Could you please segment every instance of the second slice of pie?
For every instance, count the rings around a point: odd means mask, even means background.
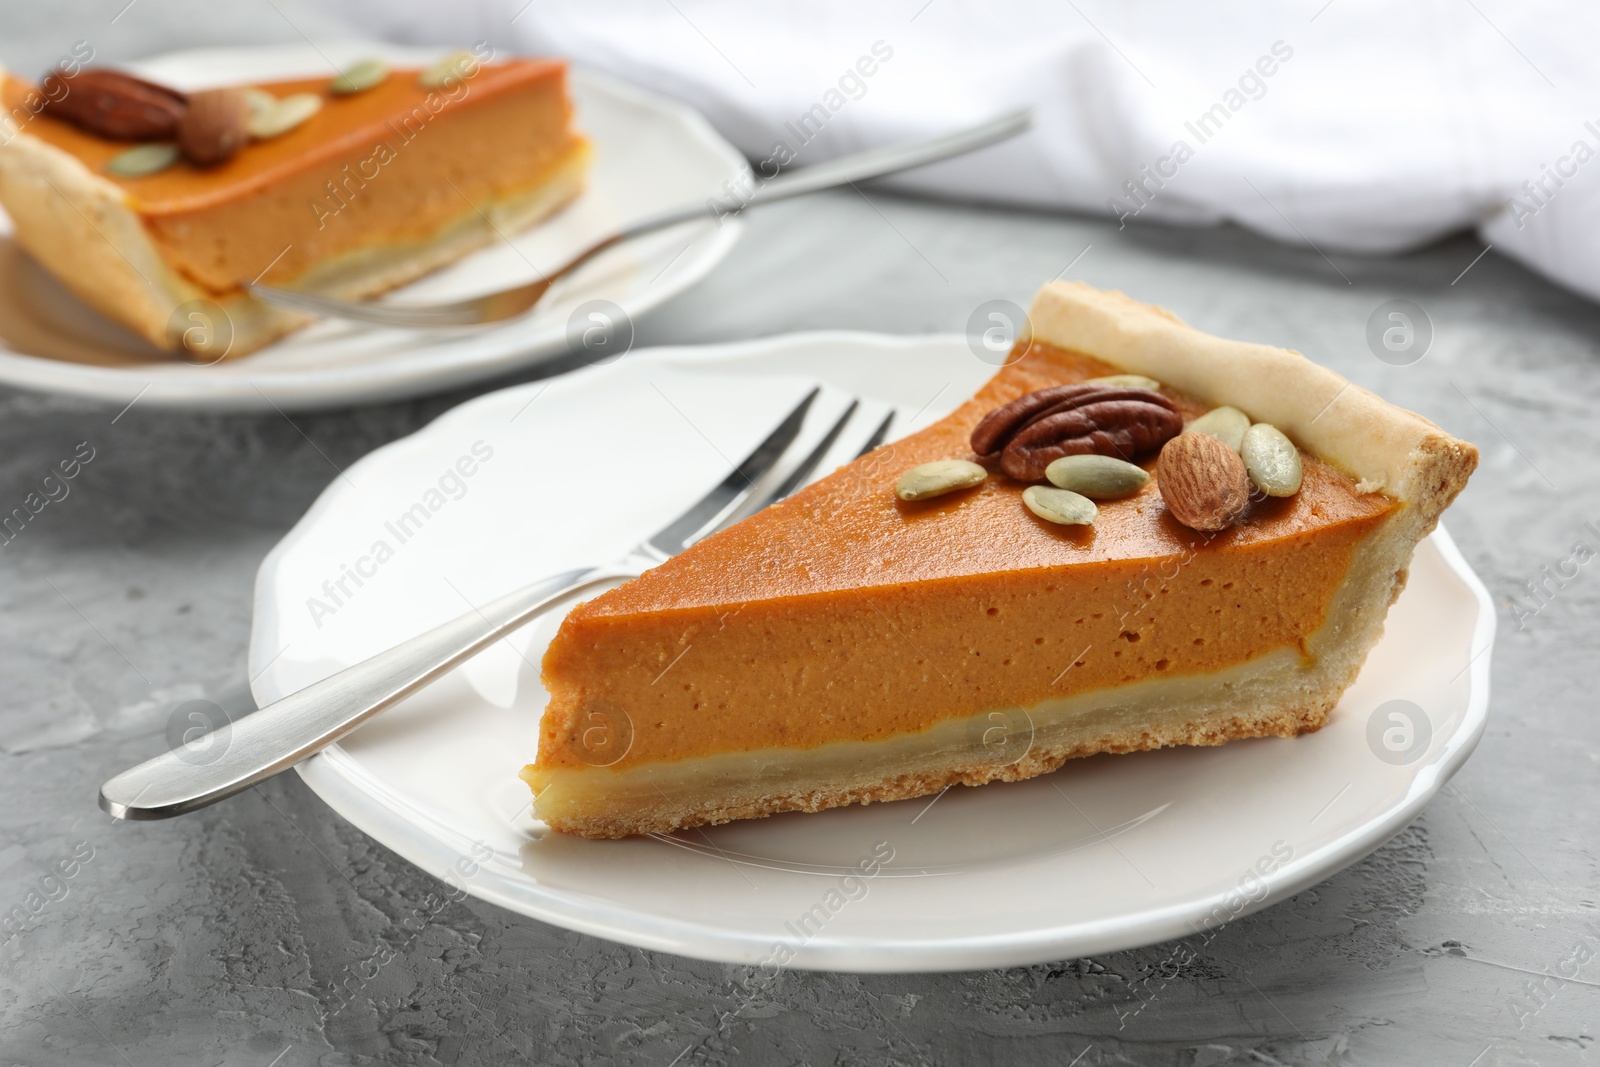
[[[210,362],[249,354],[308,320],[251,298],[241,286],[250,281],[353,299],[391,290],[534,223],[569,202],[582,188],[589,146],[573,125],[564,62],[543,59],[467,60],[443,79],[421,69],[381,69],[346,92],[331,75],[225,88],[270,109],[288,100],[308,105],[292,128],[266,129],[219,163],[201,164],[185,155],[151,173],[128,173],[129,148],[159,152],[176,134],[128,132],[116,119],[137,115],[141,95],[179,115],[199,107],[204,94],[181,94],[112,72],[86,71],[36,87],[0,72],[0,199],[25,250],[85,302],[161,348]]]

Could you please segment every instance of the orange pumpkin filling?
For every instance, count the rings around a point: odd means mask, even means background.
[[[632,744],[611,769],[732,751],[813,747],[840,740],[870,741],[913,732],[986,708],[1025,707],[1144,679],[1212,673],[1287,647],[1309,664],[1317,654],[1315,636],[1360,542],[1397,507],[1386,495],[1357,492],[1349,477],[1308,455],[1298,495],[1255,502],[1242,523],[1214,536],[1187,529],[1169,516],[1153,480],[1132,498],[1102,503],[1093,527],[1062,527],[1035,518],[1020,502],[1023,485],[996,474],[977,489],[915,504],[897,500],[892,487],[900,473],[916,464],[967,455],[970,430],[989,410],[1032,390],[1118,372],[1088,356],[1035,343],[946,420],[862,458],[794,496],[570,612],[545,656],[542,673],[551,698],[541,728],[537,770],[586,767],[596,762],[581,740],[595,708],[626,713]],[[1188,418],[1205,408],[1169,392]]]
[[[163,259],[178,273],[206,291],[225,294],[247,279],[280,284],[299,279],[317,265],[365,249],[425,241],[453,221],[497,201],[540,186],[585,147],[573,129],[562,61],[516,60],[484,66],[447,88],[424,88],[415,70],[395,70],[375,88],[346,96],[326,95],[329,78],[274,82],[260,86],[280,98],[303,92],[324,94],[323,107],[307,121],[279,137],[251,143],[221,166],[201,169],[184,162],[150,176],[122,178],[105,173],[105,164],[131,146],[93,135],[44,111],[30,116],[33,87],[6,77],[0,96],[25,133],[74,156],[90,170],[121,187]]]

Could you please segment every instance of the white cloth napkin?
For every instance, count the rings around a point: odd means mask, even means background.
[[[1021,139],[894,179],[897,186],[935,195],[1109,214],[1127,224],[1236,222],[1275,238],[1329,252],[1386,253],[1415,247],[1462,228],[1475,228],[1485,243],[1596,299],[1600,293],[1600,68],[1591,51],[1600,34],[1600,7],[1496,0],[1280,0],[1248,4],[1195,4],[1174,0],[906,0],[892,4],[844,0],[762,3],[736,0],[455,0],[447,6],[412,0],[325,0],[329,8],[366,32],[412,42],[488,41],[508,50],[558,55],[689,102],[752,159],[810,164],[848,152],[944,131],[1026,104],[1037,108],[1038,126]]]

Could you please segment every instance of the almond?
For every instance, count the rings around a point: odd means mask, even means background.
[[[1157,475],[1160,492],[1174,518],[1185,525],[1200,531],[1218,531],[1235,522],[1249,505],[1250,485],[1244,462],[1236,451],[1219,438],[1203,432],[1184,432],[1165,444],[1158,459]]]
[[[174,137],[186,107],[184,94],[132,76],[109,70],[83,70],[73,76],[57,69],[43,79],[40,89],[47,102],[44,110],[95,135],[112,140],[141,141],[165,141]]]
[[[227,88],[196,92],[190,96],[188,108],[177,129],[178,143],[185,155],[197,165],[208,166],[221,163],[232,157],[250,139],[249,124],[251,111],[249,97],[242,89]]]

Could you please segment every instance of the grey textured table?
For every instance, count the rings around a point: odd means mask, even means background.
[[[83,441],[95,454],[70,490],[0,549],[0,750],[0,909],[26,915],[0,932],[0,1064],[652,1063],[1050,1063],[1097,1064],[1584,1063],[1600,1032],[1600,912],[1596,908],[1600,736],[1592,676],[1600,628],[1595,567],[1560,581],[1545,577],[1599,521],[1600,309],[1491,254],[1462,238],[1398,259],[1359,259],[1273,245],[1236,230],[1118,229],[1096,221],[847,193],[778,206],[755,216],[735,253],[693,292],[639,323],[640,344],[717,341],[829,326],[901,333],[961,330],[975,305],[998,296],[1021,302],[1081,253],[1072,274],[1170,307],[1206,330],[1298,348],[1480,445],[1484,463],[1448,523],[1502,610],[1490,727],[1474,758],[1416,822],[1369,858],[1300,896],[1223,928],[1188,967],[1152,983],[1171,946],[1007,971],[905,977],[786,973],[742,1012],[741,969],[640,951],[547,927],[470,899],[444,908],[417,934],[408,926],[437,884],[335,816],[292,775],[181,821],[119,826],[95,808],[98,782],[159,749],[170,712],[188,699],[238,700],[256,564],[341,467],[480,391],[297,418],[127,412],[38,395],[0,393],[0,510],[9,511]],[[149,0],[117,22],[87,3],[6,9],[0,60],[32,73],[92,29],[107,59],[201,42],[297,38],[269,9],[187,10]],[[1431,352],[1411,367],[1380,363],[1364,341],[1368,315],[1392,297],[1417,301],[1437,327]],[[327,1019],[342,975],[390,952],[395,956],[346,1008]],[[1513,609],[1528,580],[1550,589],[1536,614]]]

